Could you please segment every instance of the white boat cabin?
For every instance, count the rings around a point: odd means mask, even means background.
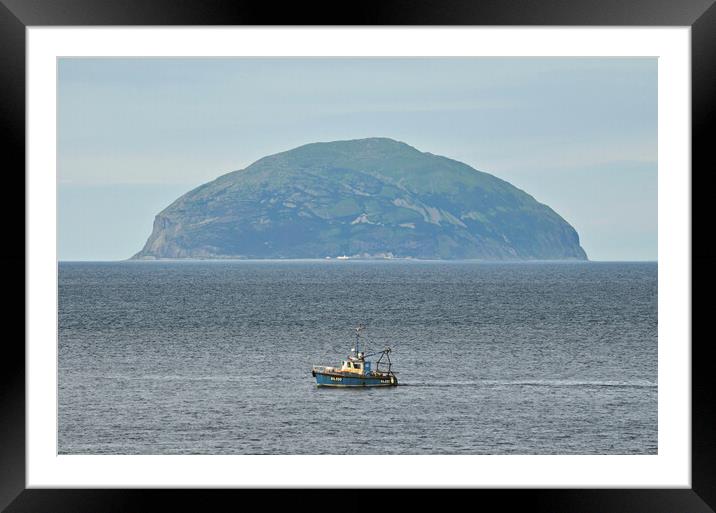
[[[360,374],[366,374],[371,372],[371,362],[365,361],[359,352],[359,357],[350,357],[346,360],[343,360],[340,371],[345,372]]]

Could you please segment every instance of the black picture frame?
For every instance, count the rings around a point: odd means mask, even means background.
[[[713,0],[482,0],[388,0],[354,3],[324,2],[274,4],[270,2],[233,0],[0,0],[0,139],[6,196],[1,204],[6,245],[1,257],[5,272],[4,325],[14,327],[4,336],[0,377],[0,509],[9,512],[51,511],[55,512],[148,511],[179,509],[216,510],[219,499],[233,510],[250,505],[253,498],[263,501],[263,507],[296,507],[283,493],[263,493],[257,498],[255,490],[128,490],[26,489],[25,434],[25,223],[20,222],[20,212],[25,212],[25,137],[25,29],[30,26],[139,25],[412,25],[691,26],[692,60],[692,234],[705,234],[711,217],[701,196],[708,194],[707,178],[714,168],[714,153],[709,137],[716,121],[716,7]],[[710,336],[698,337],[695,327],[703,325],[708,303],[696,299],[714,284],[710,265],[716,255],[704,244],[692,239],[692,275],[698,271],[699,281],[692,280],[692,487],[688,489],[516,489],[453,491],[448,506],[469,492],[468,508],[498,504],[501,510],[565,512],[698,513],[716,510],[716,381],[709,356]],[[399,499],[402,507],[423,502],[426,490],[414,490]],[[334,502],[342,491],[321,491],[322,501]]]

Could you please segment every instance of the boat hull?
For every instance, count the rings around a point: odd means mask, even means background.
[[[374,387],[397,386],[398,382],[395,376],[369,376],[351,375],[331,373],[312,372],[316,379],[317,386],[322,387]]]

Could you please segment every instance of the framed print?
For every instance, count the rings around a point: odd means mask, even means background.
[[[548,4],[539,9],[522,2],[360,5],[349,17],[319,5],[275,9],[253,3],[2,2],[2,79],[3,142],[19,202],[4,202],[13,248],[8,250],[9,279],[26,301],[9,301],[5,314],[25,335],[9,338],[2,401],[3,421],[0,505],[10,511],[150,510],[185,505],[202,508],[218,496],[239,502],[254,488],[319,488],[325,501],[375,488],[408,488],[419,501],[425,488],[470,489],[470,498],[499,500],[501,507],[548,511],[712,511],[716,503],[713,389],[706,337],[695,336],[693,315],[706,307],[692,294],[709,286],[709,251],[692,249],[694,228],[704,225],[705,168],[711,161],[707,134],[713,120],[715,6],[701,0],[672,9],[657,2]]]

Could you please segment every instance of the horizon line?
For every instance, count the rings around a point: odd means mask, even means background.
[[[536,263],[577,263],[581,264],[590,263],[658,263],[658,259],[639,259],[595,260],[591,259],[587,260],[566,259],[554,260],[547,259],[541,260],[537,259],[523,260],[494,260],[472,259],[436,259],[406,258],[397,257],[391,258],[370,258],[350,257],[344,260],[336,257],[311,257],[309,258],[188,258],[135,259],[131,258],[114,260],[76,259],[56,259],[57,263],[124,263],[147,262],[151,263],[196,262],[298,262],[304,261],[319,262],[347,261],[372,262],[456,262],[513,264]]]

